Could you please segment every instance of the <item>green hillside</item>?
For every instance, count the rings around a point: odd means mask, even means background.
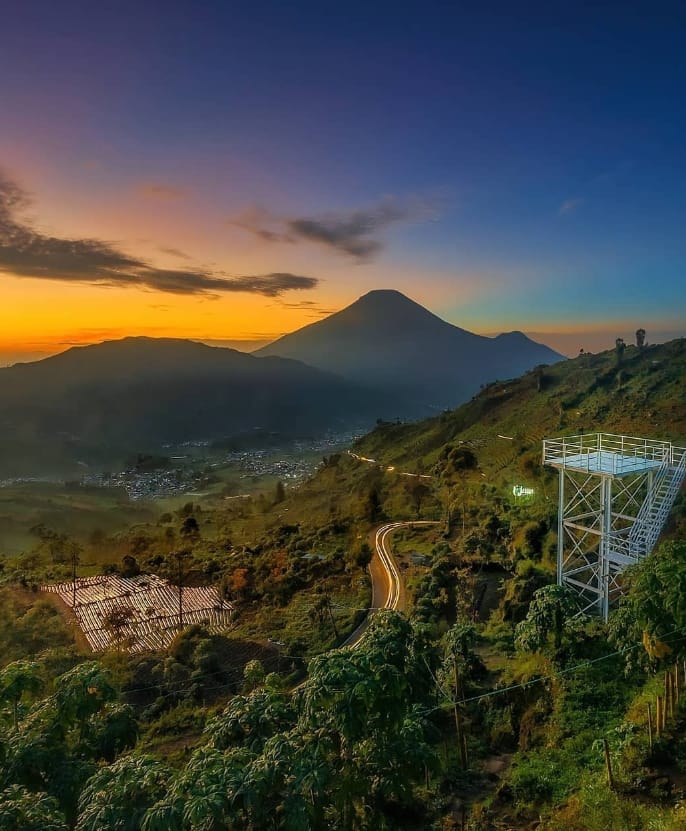
[[[107,529],[81,551],[80,570],[124,567],[173,575],[175,550],[187,550],[188,582],[218,584],[237,607],[235,627],[226,635],[212,635],[201,626],[189,627],[167,651],[132,656],[113,650],[91,660],[62,610],[31,589],[36,582],[69,578],[68,534],[44,529],[34,548],[3,563],[0,608],[7,623],[0,645],[0,761],[0,827],[148,831],[224,829],[443,831],[499,831],[504,828],[546,831],[677,831],[685,827],[686,739],[686,506],[681,495],[659,549],[625,577],[626,594],[607,624],[578,614],[574,598],[555,584],[557,473],[541,465],[541,438],[601,430],[686,442],[686,340],[660,346],[588,355],[489,386],[460,408],[416,424],[381,423],[348,452],[326,456],[316,474],[298,486],[279,486],[248,498],[189,503],[126,530]],[[358,650],[337,650],[370,605],[369,563],[371,532],[385,521],[431,519],[436,524],[396,532],[391,545],[408,595],[404,613],[379,613]],[[657,696],[670,695],[664,723],[656,730]],[[70,772],[64,781],[53,773],[56,753]],[[522,498],[512,491],[515,484],[528,485],[534,493]]]
[[[404,465],[409,470],[429,467],[446,444],[459,440],[472,443],[477,448],[480,464],[491,474],[510,468],[524,457],[533,459],[543,438],[602,431],[670,440],[683,444],[686,440],[686,338],[642,349],[628,346],[620,362],[614,349],[598,354],[583,354],[576,358],[529,372],[517,379],[497,382],[487,386],[467,404],[432,419],[410,424],[382,424],[357,444],[356,451],[389,464]]]

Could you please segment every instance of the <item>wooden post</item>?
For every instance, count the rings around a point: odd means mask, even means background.
[[[661,696],[657,694],[656,699],[656,734],[658,738],[661,736],[662,728],[662,717]]]
[[[670,669],[669,674],[670,696],[670,709],[671,717],[674,719],[676,715],[676,680],[674,675]]]
[[[664,696],[663,719],[663,729],[665,726],[665,722],[666,718],[669,714],[670,710],[670,700],[669,691],[670,693],[669,674],[666,670],[664,678]]]
[[[651,703],[647,702],[648,729],[649,744],[649,748],[652,753],[653,747],[653,729],[652,714]]]
[[[614,790],[614,783],[610,753],[608,741],[604,737],[603,741],[605,758],[608,779],[608,783],[610,790]]]

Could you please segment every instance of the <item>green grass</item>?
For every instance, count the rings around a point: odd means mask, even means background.
[[[72,488],[56,483],[26,483],[0,488],[0,553],[14,555],[33,548],[38,539],[30,530],[36,526],[43,525],[59,533],[63,533],[83,543],[87,542],[93,533],[100,531],[107,535],[123,531],[134,524],[155,522],[160,511],[155,505],[145,502],[131,502],[123,491],[114,489]]]

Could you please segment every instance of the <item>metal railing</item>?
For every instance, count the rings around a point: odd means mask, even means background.
[[[589,472],[609,472],[615,474],[637,470],[641,468],[641,462],[648,463],[672,464],[675,451],[682,453],[686,452],[681,448],[674,448],[670,442],[608,433],[595,433],[552,439],[543,440],[543,464],[568,466]]]

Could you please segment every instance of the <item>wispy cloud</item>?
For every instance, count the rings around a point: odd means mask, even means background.
[[[580,197],[573,197],[575,198],[570,198],[562,202],[558,210],[558,214],[562,216],[571,214],[577,211],[585,202],[584,198]]]
[[[360,261],[367,261],[377,255],[383,248],[383,242],[377,237],[390,227],[399,223],[425,220],[437,214],[439,206],[436,200],[414,198],[402,200],[389,196],[374,206],[345,213],[330,213],[313,217],[277,217],[259,208],[253,208],[232,220],[232,224],[253,234],[265,242],[276,243],[287,243],[310,242],[320,244]]]
[[[159,250],[161,252],[180,259],[189,260],[193,259],[189,255],[179,249],[166,247],[160,247]]]
[[[226,292],[246,292],[276,298],[288,291],[312,289],[319,283],[317,278],[281,272],[253,275],[233,275],[202,269],[164,269],[155,267],[143,259],[126,254],[116,243],[92,238],[72,239],[49,236],[37,230],[26,220],[21,218],[24,210],[30,203],[28,196],[15,182],[0,171],[0,271],[16,276],[59,281],[89,283],[104,286],[135,287],[175,294],[215,296]]]
[[[315,301],[308,300],[289,302],[290,301],[280,300],[278,305],[282,308],[295,309],[303,310],[309,317],[322,317],[331,315],[340,310],[336,308],[326,307],[321,305]]]

